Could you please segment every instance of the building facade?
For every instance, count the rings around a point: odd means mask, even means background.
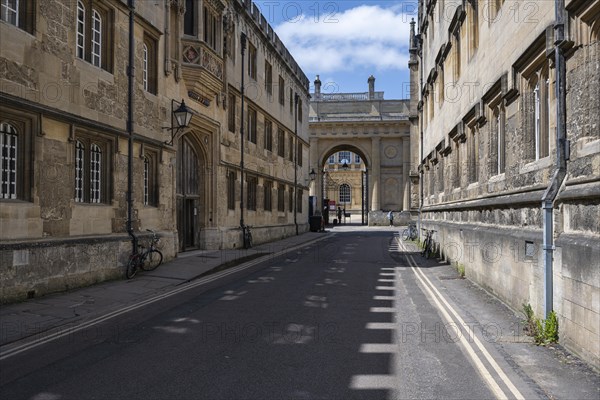
[[[420,165],[423,226],[438,230],[433,239],[439,243],[442,258],[465,265],[467,276],[492,292],[516,310],[521,310],[524,304],[531,304],[537,315],[543,317],[552,309],[558,314],[560,328],[560,341],[595,366],[600,366],[599,330],[600,322],[600,270],[596,261],[600,255],[600,94],[599,55],[600,1],[552,1],[525,3],[510,0],[472,1],[419,1],[418,33],[412,36],[410,65],[414,104],[418,106],[419,123],[412,133],[414,141],[420,144],[413,160]],[[566,124],[560,123],[566,114]]]
[[[373,225],[389,224],[386,215],[389,210],[404,212],[409,219],[411,209],[416,209],[417,201],[415,188],[411,188],[410,169],[411,135],[410,100],[384,100],[384,92],[375,91],[375,79],[372,75],[368,80],[369,91],[361,93],[322,93],[319,76],[315,81],[315,93],[311,95],[310,112],[310,168],[316,172],[316,177],[311,186],[311,195],[317,196],[317,204],[322,205],[323,198],[340,201],[340,189],[349,194],[350,209],[355,213],[360,213],[363,206],[368,214],[368,224]],[[347,168],[342,168],[344,159],[348,161]],[[402,223],[399,217],[395,222]]]
[[[158,230],[166,260],[182,251],[241,247],[242,239],[240,224],[242,199],[245,224],[252,225],[256,244],[307,230],[308,176],[308,142],[308,80],[251,0],[170,0],[133,2],[133,40],[130,40],[130,11],[127,0],[16,0],[2,3],[0,27],[0,121],[2,157],[2,196],[0,206],[1,301],[10,301],[120,277],[133,249],[131,233],[142,240],[147,229]],[[172,113],[183,102],[194,115],[185,129],[171,129],[177,126]],[[135,68],[128,69],[131,43]],[[242,72],[245,85],[242,109]],[[242,170],[241,151],[246,157]],[[242,57],[242,35],[246,45]],[[132,195],[128,204],[129,183]]]

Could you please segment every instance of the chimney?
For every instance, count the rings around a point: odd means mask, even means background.
[[[410,48],[411,50],[416,48],[415,31],[415,22],[413,17],[410,23]]]
[[[320,99],[321,95],[321,82],[319,76],[318,74],[314,82],[315,88],[315,99],[318,100]]]
[[[371,75],[368,80],[369,88],[369,100],[374,100],[375,96],[375,77],[372,75]]]

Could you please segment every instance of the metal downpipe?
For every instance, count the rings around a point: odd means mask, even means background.
[[[128,0],[129,16],[129,51],[128,68],[127,72],[128,76],[128,117],[127,121],[128,143],[128,160],[127,203],[127,215],[126,230],[132,240],[132,253],[137,253],[137,238],[134,234],[132,225],[133,203],[133,147],[134,125],[134,91],[135,69],[135,61],[134,57],[135,51],[134,21],[135,7],[134,0]]]
[[[543,226],[544,298],[544,315],[547,320],[553,310],[553,254],[555,247],[553,233],[553,213],[554,203],[566,176],[566,162],[569,157],[567,153],[566,126],[566,63],[562,46],[564,42],[564,21],[565,15],[564,0],[555,0],[555,40],[554,44],[555,52],[557,121],[556,122],[556,169],[552,179],[542,198]]]

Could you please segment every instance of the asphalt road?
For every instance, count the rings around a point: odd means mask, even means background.
[[[406,255],[399,253],[392,231],[342,233],[195,289],[183,293],[4,360],[0,364],[0,396],[5,399],[61,400],[68,399],[353,399],[440,398],[480,399],[496,398],[500,392],[509,398],[536,398],[534,389],[507,365],[495,365],[486,356],[487,351],[495,358],[493,345],[483,342],[484,349],[477,348],[475,340],[460,341],[448,319],[456,307],[444,308],[443,293],[428,285],[428,275],[434,287],[433,269],[411,263]]]

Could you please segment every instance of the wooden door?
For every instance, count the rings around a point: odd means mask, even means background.
[[[192,142],[188,138],[184,137],[180,140],[180,150],[178,154],[177,189],[177,214],[179,241],[179,247],[180,251],[185,251],[199,248],[199,237],[201,222],[201,205],[202,183],[200,177],[200,161],[197,150]]]

